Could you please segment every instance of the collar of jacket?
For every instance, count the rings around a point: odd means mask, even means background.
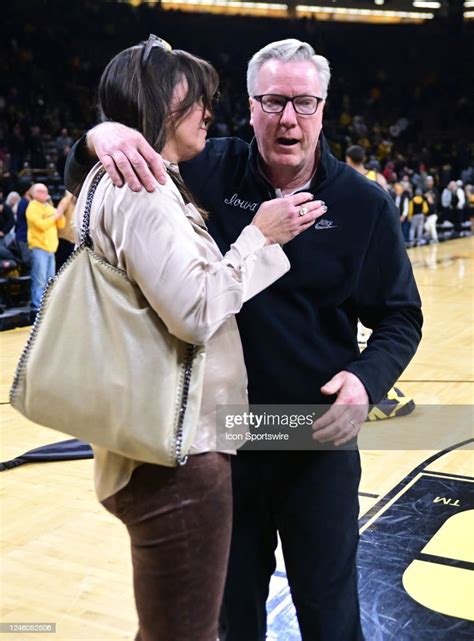
[[[337,173],[339,162],[330,151],[329,146],[323,132],[321,132],[316,151],[320,156],[317,168],[310,185],[310,191],[315,192],[323,187],[332,180]],[[249,159],[250,167],[255,179],[262,184],[268,189],[269,187],[273,193],[275,189],[260,171],[258,164],[259,153],[256,139],[254,137],[251,142],[250,146]]]

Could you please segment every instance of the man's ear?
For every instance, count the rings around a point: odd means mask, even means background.
[[[250,118],[249,123],[252,127],[253,125],[253,113],[255,106],[255,101],[250,97],[249,96],[249,100]]]

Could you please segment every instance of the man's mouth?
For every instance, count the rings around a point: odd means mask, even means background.
[[[279,137],[281,138],[277,138],[277,143],[284,146],[290,147],[295,145],[299,143],[299,140],[298,140],[294,138],[287,138]]]

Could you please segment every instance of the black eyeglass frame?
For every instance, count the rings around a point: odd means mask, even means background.
[[[168,42],[154,34],[150,34],[148,39],[145,45],[142,53],[141,62],[141,67],[144,68],[149,58],[151,51],[154,47],[159,47],[164,50],[170,52],[172,51],[172,47]]]
[[[283,112],[287,106],[288,102],[291,102],[294,110],[298,115],[314,115],[317,111],[320,104],[325,100],[319,96],[307,95],[305,94],[292,97],[287,96],[279,94],[262,94],[252,96],[261,106],[262,110],[266,113],[273,114],[279,114]],[[294,101],[299,98],[312,98],[316,99],[316,106],[313,112],[306,113],[301,113],[295,105]],[[263,107],[263,99],[269,96],[284,99],[285,103],[279,111],[269,111]]]

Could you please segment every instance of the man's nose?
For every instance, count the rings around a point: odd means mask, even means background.
[[[288,101],[285,106],[281,114],[280,119],[280,124],[287,126],[295,126],[297,123],[297,115],[293,105],[291,101]]]

